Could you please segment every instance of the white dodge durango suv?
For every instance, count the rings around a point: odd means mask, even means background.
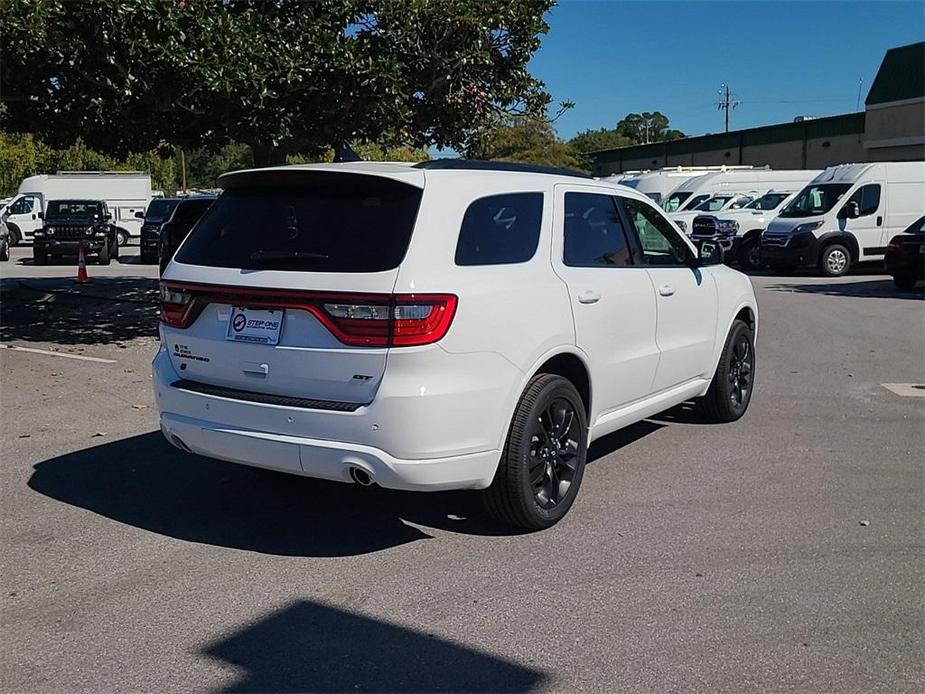
[[[365,162],[295,166],[233,172],[219,178],[223,193],[178,250],[161,281],[161,346],[152,366],[163,435],[180,449],[232,462],[325,479],[409,490],[481,489],[489,512],[503,522],[531,530],[548,527],[565,515],[578,493],[590,441],[693,398],[710,419],[733,422],[745,412],[754,388],[757,306],[749,279],[724,265],[715,243],[695,247],[648,198],[631,189],[566,172],[505,163],[438,160],[415,165]]]

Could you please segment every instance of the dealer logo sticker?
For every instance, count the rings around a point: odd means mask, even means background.
[[[246,325],[247,321],[246,316],[242,313],[236,313],[233,318],[233,329],[237,332],[242,331]]]

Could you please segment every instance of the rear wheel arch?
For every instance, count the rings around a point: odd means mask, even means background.
[[[10,246],[16,246],[23,241],[23,237],[22,233],[20,229],[16,224],[11,222],[7,222],[7,226],[10,233],[9,242]]]
[[[528,382],[537,375],[543,373],[561,376],[573,384],[581,397],[585,410],[589,417],[591,412],[591,390],[590,373],[584,361],[577,355],[571,352],[561,352],[548,358],[533,371]]]

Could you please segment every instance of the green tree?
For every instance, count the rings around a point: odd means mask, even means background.
[[[631,139],[613,129],[608,129],[602,128],[597,130],[587,130],[580,133],[567,142],[570,145],[581,154],[586,154],[590,152],[627,146],[635,143]]]
[[[171,1],[153,0],[36,0],[0,3],[0,84],[7,130],[36,133],[54,146],[65,147],[80,137],[91,147],[114,156],[157,147],[163,140],[190,150],[236,142],[250,145],[256,165],[285,162],[287,155],[315,156],[342,142],[377,142],[387,146],[466,148],[500,114],[540,114],[551,100],[542,83],[528,73],[527,65],[548,27],[543,18],[554,0],[276,0]]]
[[[500,124],[485,133],[479,142],[464,153],[471,158],[519,162],[573,169],[586,170],[586,164],[579,152],[558,138],[551,123],[546,119],[526,117],[517,117]]]
[[[684,133],[678,130],[670,129],[668,117],[659,112],[646,112],[642,113],[630,113],[617,123],[616,133],[625,137],[635,144],[655,142],[677,139],[685,137]]]

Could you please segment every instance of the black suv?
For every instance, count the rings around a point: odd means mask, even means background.
[[[42,217],[44,226],[34,232],[33,251],[34,263],[38,265],[46,264],[49,257],[56,258],[63,256],[78,256],[81,246],[86,254],[96,254],[99,265],[108,265],[113,258],[118,258],[119,254],[117,231],[116,227],[110,223],[111,215],[105,202],[94,200],[53,200],[48,202],[47,209]]]
[[[136,213],[136,215],[144,220],[141,227],[140,246],[140,263],[157,263],[159,255],[159,242],[161,226],[168,220],[181,199],[177,198],[160,198],[152,200],[144,213]]]
[[[158,259],[161,273],[162,273],[178,248],[188,235],[194,226],[205,213],[218,196],[212,195],[203,195],[180,199],[169,219],[160,226]]]

